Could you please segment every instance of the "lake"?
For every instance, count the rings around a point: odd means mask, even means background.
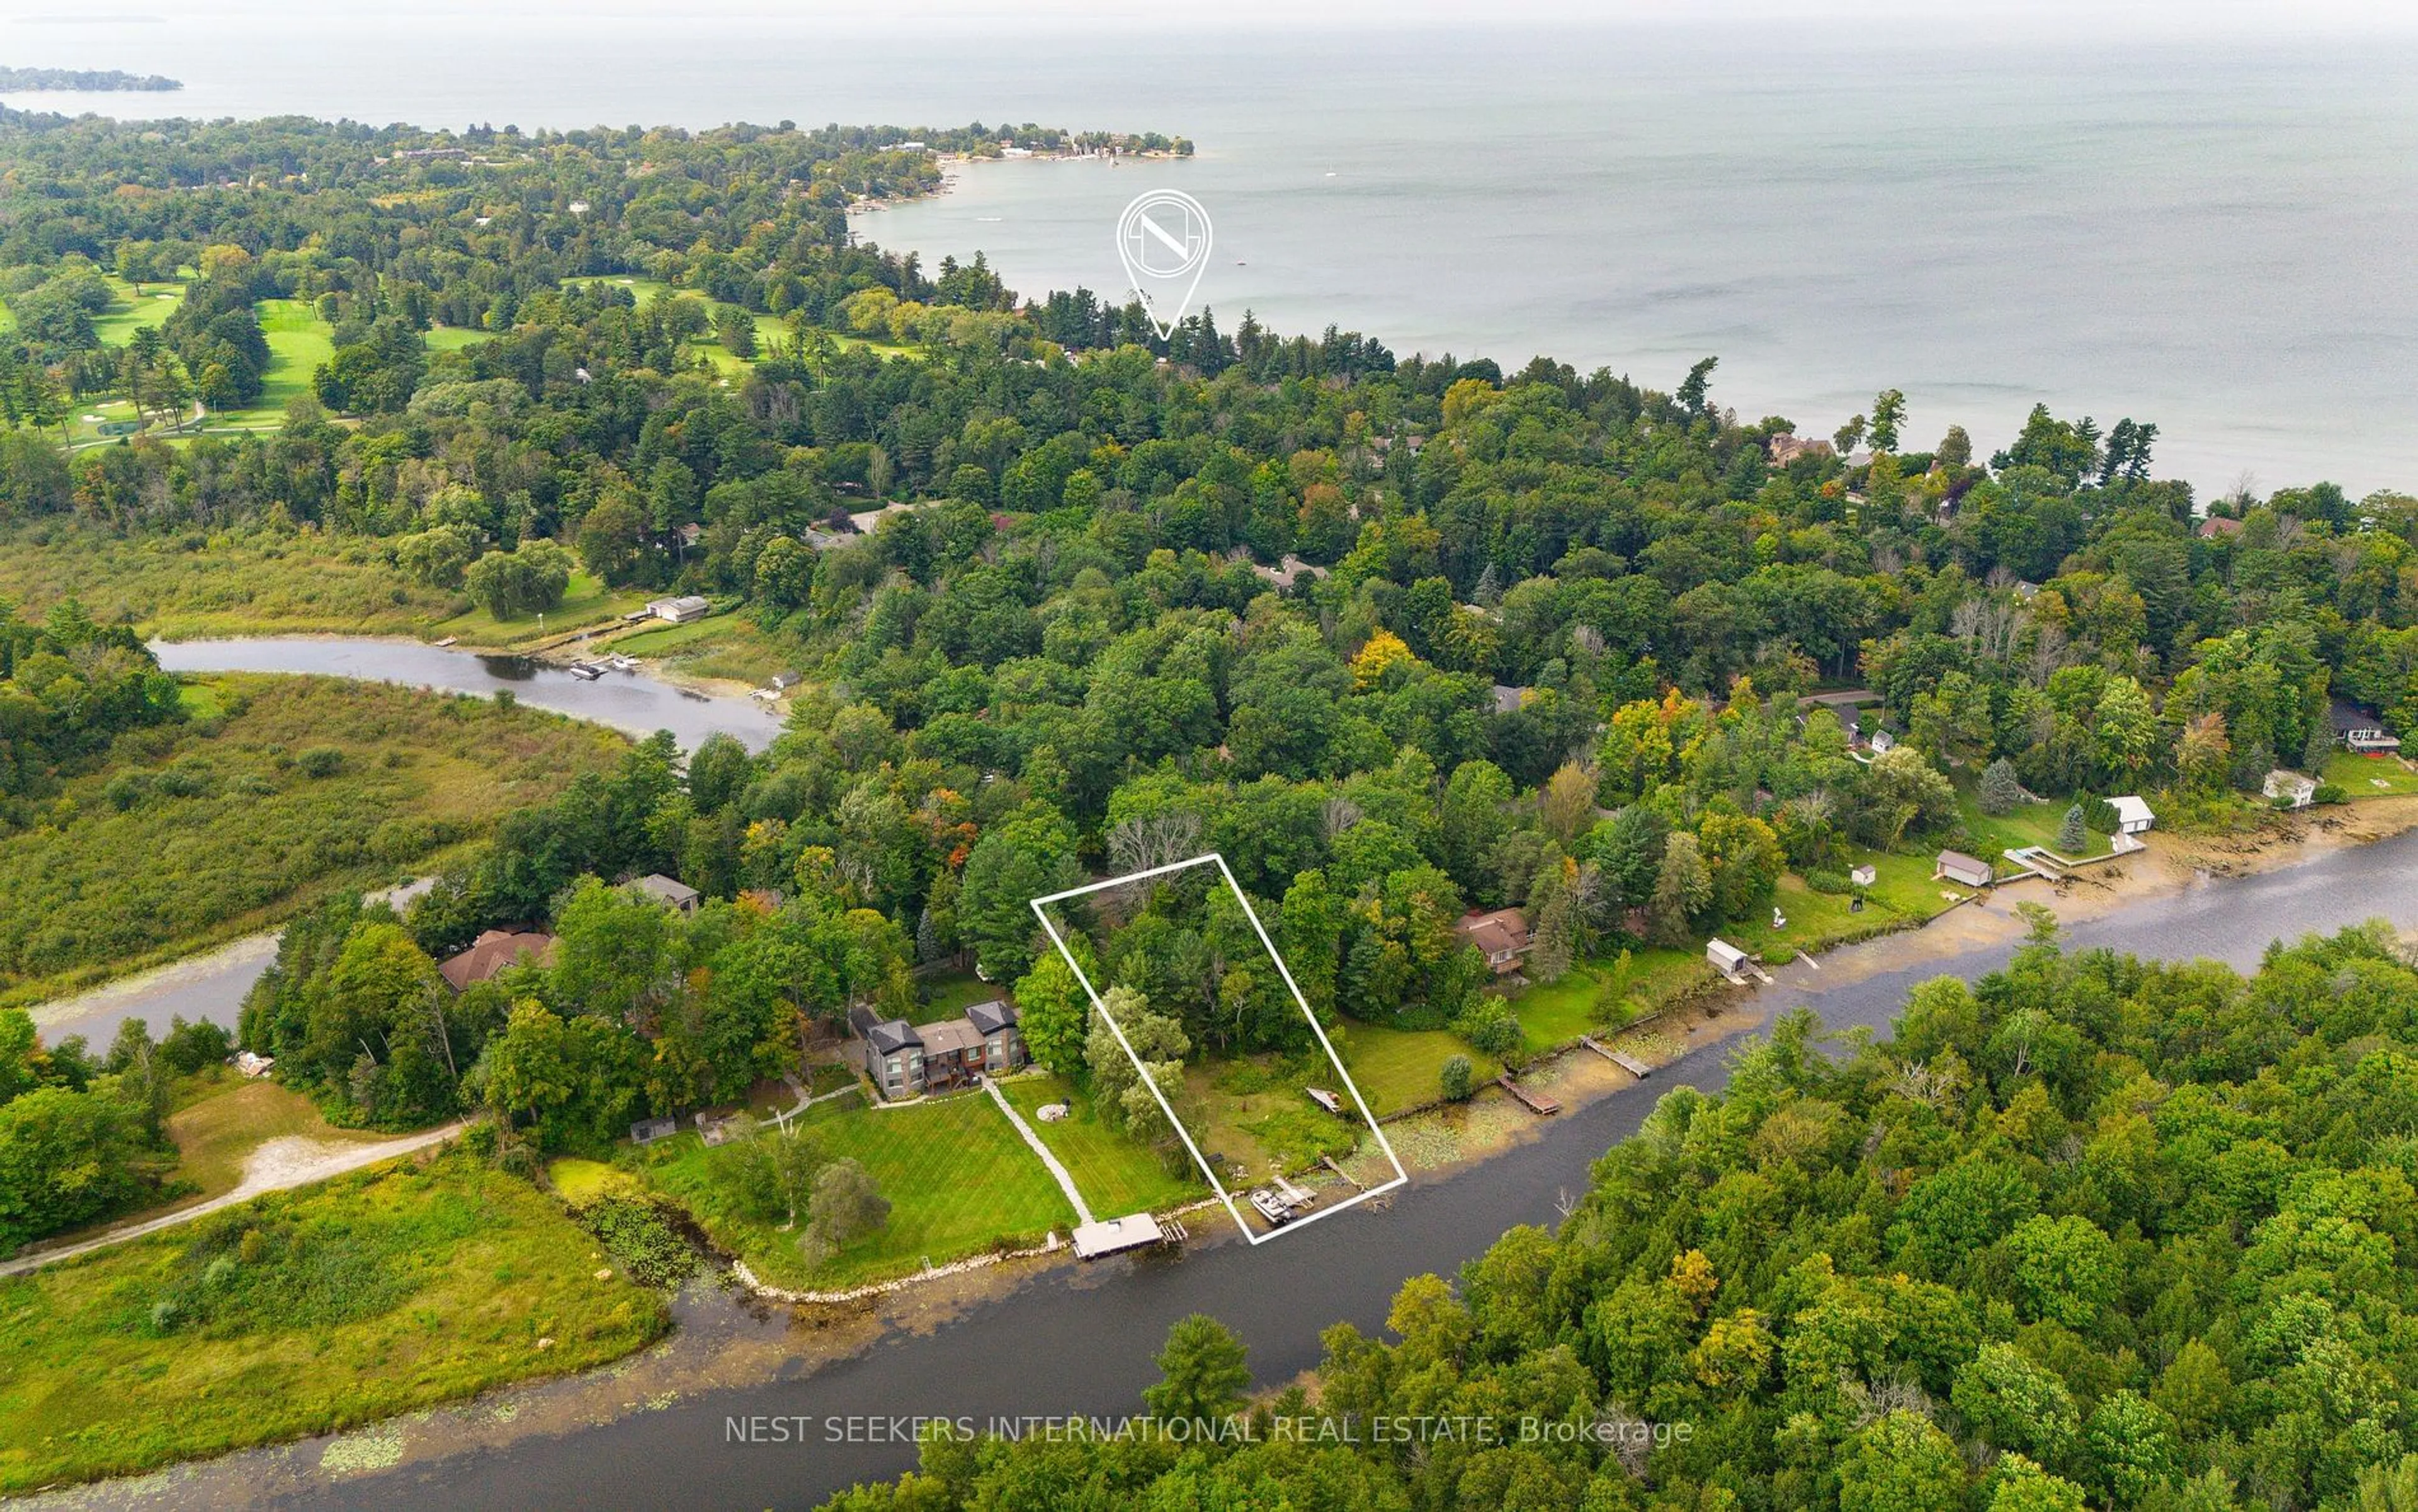
[[[1538,352],[1669,389],[1699,356],[1722,357],[1713,396],[1750,419],[1778,412],[1824,435],[1890,386],[1908,396],[1907,445],[1923,448],[1961,421],[1986,457],[2041,400],[2063,414],[2157,421],[2160,467],[2213,495],[2249,474],[2262,490],[2328,476],[2354,491],[2418,485],[2418,283],[2406,275],[2418,221],[2418,46],[2407,38],[2210,38],[2188,11],[2171,37],[2086,28],[2010,38],[1902,23],[1511,24],[1482,33],[1410,25],[1188,32],[1144,14],[1113,25],[1047,21],[1011,30],[967,18],[872,34],[812,14],[547,15],[520,7],[353,13],[287,3],[231,9],[207,3],[145,21],[74,16],[6,32],[16,62],[121,68],[187,80],[177,95],[16,95],[16,106],[207,117],[291,112],[370,121],[571,127],[613,123],[1030,121],[1188,134],[1201,149],[1194,162],[983,164],[944,198],[860,219],[865,237],[937,259],[986,251],[1014,288],[1124,288],[1110,231],[1123,202],[1147,186],[1188,189],[1216,217],[1217,249],[1198,295],[1229,328],[1248,308],[1280,331],[1361,328],[1403,353],[1489,355],[1514,369]]]
[[[1258,1382],[1280,1382],[1319,1361],[1318,1330],[1341,1320],[1376,1332],[1400,1282],[1419,1273],[1451,1275],[1512,1225],[1555,1223],[1557,1200],[1584,1187],[1590,1162],[1630,1133],[1672,1085],[1721,1088],[1730,1046],[1700,1048],[1642,1086],[1574,1109],[1546,1125],[1538,1140],[1451,1177],[1400,1191],[1390,1213],[1352,1212],[1259,1247],[1223,1242],[1190,1250],[1176,1263],[1118,1260],[1036,1271],[1003,1295],[828,1364],[801,1359],[755,1384],[698,1386],[652,1400],[603,1389],[583,1399],[607,1403],[599,1419],[495,1449],[481,1446],[504,1406],[494,1400],[408,1421],[403,1464],[383,1474],[338,1478],[316,1469],[326,1440],[237,1455],[145,1482],[105,1485],[70,1494],[75,1506],[207,1507],[235,1503],[299,1507],[803,1507],[857,1480],[893,1476],[914,1462],[911,1444],[825,1442],[825,1420],[861,1415],[998,1416],[1135,1413],[1168,1326],[1195,1310],[1219,1317],[1244,1337]],[[2418,832],[2243,879],[2207,880],[2074,927],[2067,943],[2172,958],[2204,955],[2250,970],[2271,941],[2384,916],[2405,930],[2418,924]],[[1831,1030],[1887,1027],[1915,984],[1946,973],[1971,979],[2003,965],[2012,947],[1998,944],[1936,960],[1917,960],[1924,937],[1910,934],[1835,952],[1827,970],[1787,967],[1761,1000],[1776,1011],[1810,1005]],[[729,1419],[761,1414],[805,1420],[803,1443],[729,1443]],[[580,1392],[577,1382],[530,1389],[537,1394]],[[1992,909],[2041,890],[2018,888]]]

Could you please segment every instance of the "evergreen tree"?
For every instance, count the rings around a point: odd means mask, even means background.
[[[2068,857],[2078,857],[2088,843],[2083,805],[2077,802],[2068,809],[2062,819],[2058,835],[2058,849]]]
[[[2024,792],[2013,764],[2003,756],[1993,760],[1984,771],[1981,784],[1980,803],[1984,813],[1998,816],[2013,813],[2023,803]]]

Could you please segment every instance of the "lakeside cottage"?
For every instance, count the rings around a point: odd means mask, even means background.
[[[686,595],[651,601],[646,605],[646,615],[674,624],[685,623],[705,618],[711,611],[711,603],[707,598],[697,595]]]
[[[2269,800],[2285,802],[2289,808],[2298,810],[2311,805],[2318,784],[2315,779],[2285,769],[2277,769],[2267,772],[2262,787],[2262,795]]]
[[[857,1037],[860,1061],[884,1101],[900,1100],[970,1085],[985,1075],[1004,1075],[1022,1067],[1029,1060],[1013,1002],[1003,999],[972,1005],[961,1017],[917,1026],[901,1019],[881,1019],[863,1006],[851,1010],[848,1019]]]
[[[1495,975],[1502,976],[1519,970],[1519,957],[1532,948],[1531,933],[1519,909],[1506,909],[1489,912],[1474,910],[1455,922],[1454,931],[1484,955]]]

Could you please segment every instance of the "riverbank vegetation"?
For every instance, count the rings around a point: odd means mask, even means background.
[[[518,1380],[586,1369],[639,1349],[669,1327],[661,1296],[597,1265],[595,1242],[538,1189],[462,1154],[449,1154],[270,1197],[87,1257],[0,1282],[0,1493],[130,1473],[241,1447],[348,1428]]]
[[[1604,1160],[1557,1231],[1517,1228],[1453,1279],[1417,1277],[1400,1291],[1382,1337],[1337,1323],[1313,1379],[1247,1403],[1238,1345],[1197,1321],[1179,1327],[1150,1400],[1161,1412],[1258,1414],[1258,1440],[934,1441],[919,1475],[834,1499],[847,1512],[1027,1500],[1172,1507],[1242,1500],[1511,1508],[1768,1506],[1911,1509],[2388,1505],[2418,1470],[2401,1401],[2418,1383],[2397,1340],[2418,1301],[2407,1251],[2413,1173],[2409,1080],[2418,976],[2382,924],[2273,950],[2257,974],[2058,950],[2046,933],[1972,987],[1948,978],[1917,988],[1890,1039],[1823,1046],[1811,1014],[1795,1015],[1737,1055],[1725,1094],[1676,1091]],[[1494,1425],[1491,1432],[1370,1433],[1379,1422]],[[1225,1340],[1216,1387],[1203,1392],[1205,1340]]]
[[[0,832],[0,995],[24,1001],[268,926],[317,895],[399,881],[451,847],[482,834],[502,815],[543,801],[626,744],[618,735],[543,711],[347,680],[230,675],[177,685],[152,671],[167,713],[44,766],[7,810],[15,822]],[[50,676],[33,661],[1,693]]]

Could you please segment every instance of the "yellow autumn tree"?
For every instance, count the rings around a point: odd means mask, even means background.
[[[1418,659],[1402,640],[1391,632],[1381,629],[1372,635],[1352,661],[1352,670],[1356,691],[1366,693],[1381,686],[1389,671],[1397,665],[1407,666],[1416,664]]]

